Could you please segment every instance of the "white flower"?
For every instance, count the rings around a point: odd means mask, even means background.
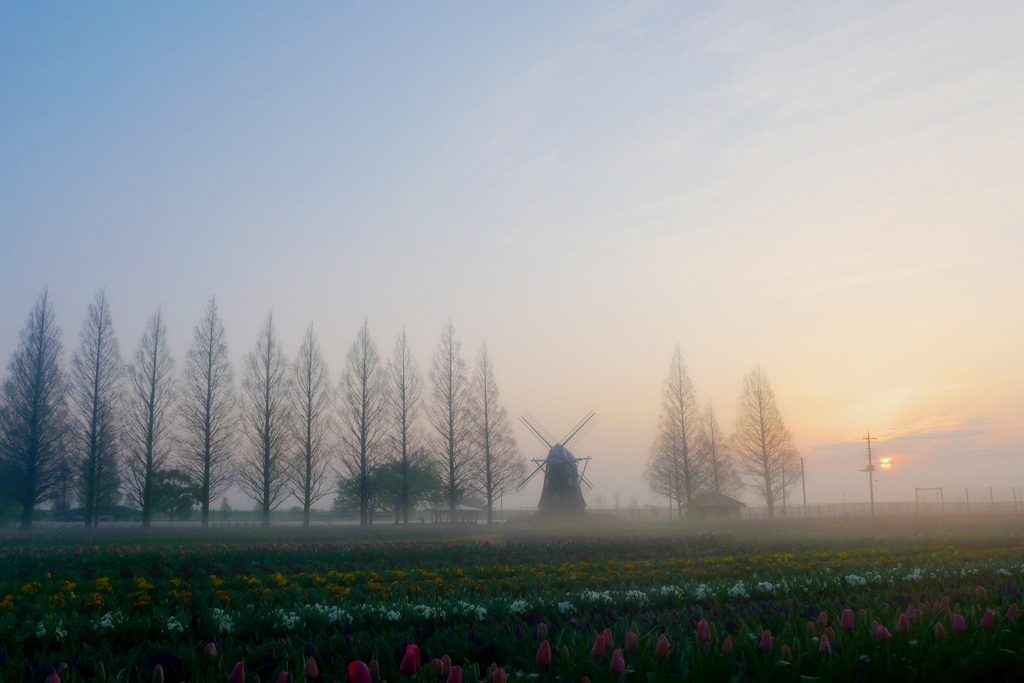
[[[627,591],[624,595],[625,601],[642,606],[646,605],[649,601],[648,595],[642,591],[636,589]]]
[[[846,576],[845,578],[848,583],[853,586],[863,586],[867,585],[867,580],[863,577],[851,574]]]
[[[518,599],[509,605],[508,609],[511,614],[518,615],[524,614],[528,609],[528,605],[526,601],[521,599]]]
[[[225,611],[215,607],[213,611],[214,620],[217,624],[219,633],[232,633],[234,628],[229,616]]]
[[[167,622],[165,629],[168,633],[180,633],[184,631],[184,626],[173,617],[170,617]]]
[[[41,620],[37,626],[37,630],[36,637],[40,638],[44,637],[47,633],[45,625]]]
[[[758,590],[762,592],[770,593],[774,591],[775,587],[772,583],[768,582],[759,582],[757,585]]]
[[[694,597],[699,600],[706,599],[711,593],[710,589],[704,584],[700,583],[694,591]]]
[[[386,614],[386,618],[390,621],[399,621],[401,618],[401,614],[394,610],[389,610]]]
[[[559,612],[563,614],[568,613],[574,611],[574,607],[571,602],[566,601],[564,602],[559,602],[557,606]]]
[[[56,626],[54,631],[56,639],[61,642],[65,639],[67,635],[67,631],[62,627],[62,622],[58,622]]]
[[[738,581],[730,590],[729,588],[729,593],[735,597],[749,597],[745,587],[742,581]]]

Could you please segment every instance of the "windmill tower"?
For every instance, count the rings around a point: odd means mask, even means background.
[[[582,514],[587,506],[583,494],[592,488],[592,484],[585,476],[585,470],[590,458],[576,458],[570,449],[576,445],[590,432],[600,419],[592,410],[564,438],[556,443],[550,432],[528,411],[519,419],[549,450],[546,458],[533,460],[537,468],[518,485],[516,492],[521,491],[538,472],[544,472],[544,486],[538,506],[540,515],[561,514]]]

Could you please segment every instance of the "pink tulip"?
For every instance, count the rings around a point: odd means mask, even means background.
[[[820,642],[819,647],[819,654],[826,655],[832,653],[832,648],[831,643],[827,635],[823,635]]]
[[[443,675],[443,664],[441,659],[435,658],[433,659],[432,666],[435,676],[439,676]]]
[[[697,638],[700,643],[708,643],[711,639],[710,628],[706,620],[702,619],[697,626]]]
[[[420,654],[418,646],[411,644],[408,646],[400,664],[400,671],[403,675],[414,676],[420,667]]]
[[[623,673],[625,670],[625,664],[623,654],[621,649],[615,649],[612,654],[610,669],[611,673],[617,675]]]
[[[451,661],[450,656],[446,654],[441,658],[442,666],[441,671],[442,675],[448,675],[452,669],[452,665]]]
[[[831,642],[836,642],[836,636],[834,630],[830,627],[825,628],[825,635],[827,635]]]
[[[59,676],[55,673],[51,673],[45,680],[44,683],[61,683]]]
[[[909,633],[910,629],[910,624],[907,618],[906,614],[900,614],[895,629],[897,633],[904,634]]]
[[[279,674],[277,679],[277,683],[288,683],[289,676],[287,672],[282,670]]]
[[[605,653],[605,641],[602,635],[598,635],[592,648],[591,653],[591,657],[602,657]]]
[[[495,668],[491,673],[489,677],[489,683],[507,683],[507,675],[505,671],[501,668]]]
[[[1016,603],[1013,603],[1008,609],[1006,613],[1006,618],[1014,621],[1019,618],[1018,608]]]
[[[604,639],[605,643],[605,650],[612,650],[614,647],[614,640],[613,635],[610,629],[605,629],[602,635]]]
[[[773,638],[769,629],[765,629],[762,635],[759,645],[760,649],[767,652],[773,649],[774,643]]]
[[[994,622],[994,613],[990,610],[986,610],[980,622],[980,627],[984,629],[990,629],[994,628],[995,623]]]
[[[463,683],[463,674],[461,666],[453,666],[446,680],[446,683]]]
[[[245,679],[245,666],[243,662],[239,661],[234,666],[232,671],[227,680],[227,683],[244,683]]]
[[[540,666],[550,666],[552,663],[552,656],[550,646],[547,640],[543,640],[540,645],[536,656],[535,663]]]
[[[827,614],[823,611],[818,616],[816,621],[818,628],[825,628],[828,624],[828,618]]]
[[[371,676],[370,671],[366,664],[358,660],[350,663],[348,670],[349,679],[351,683],[371,683]]]
[[[889,641],[892,636],[886,627],[879,625],[875,630],[875,638],[878,643],[884,643]]]
[[[840,624],[840,629],[848,632],[853,631],[855,627],[855,623],[853,611],[850,609],[845,609],[842,614]]]
[[[948,596],[944,596],[939,604],[939,610],[943,610],[948,609],[950,605],[950,601]]]
[[[963,616],[959,614],[954,614],[952,620],[952,627],[955,632],[966,632],[967,628],[966,626],[966,622]]]
[[[792,662],[793,660],[791,649],[790,650],[789,646],[784,644],[781,649],[781,653],[782,657],[786,659],[787,661]]]
[[[625,647],[626,651],[632,653],[636,653],[639,649],[639,643],[638,638],[636,634],[632,632],[627,634],[625,641]]]
[[[216,644],[212,642],[206,644],[204,648],[203,654],[207,661],[211,663],[217,659],[218,654]]]
[[[309,657],[305,664],[304,670],[304,674],[307,679],[313,679],[317,678],[319,674],[317,666],[315,661],[313,657]]]
[[[655,656],[661,659],[668,659],[671,648],[671,644],[666,635],[662,635],[657,642],[655,649]]]
[[[726,655],[730,655],[732,651],[733,645],[733,639],[729,635],[724,642],[721,650],[722,654]]]

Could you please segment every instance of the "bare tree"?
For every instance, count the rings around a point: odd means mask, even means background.
[[[768,379],[759,365],[744,377],[744,388],[739,400],[735,427],[730,446],[735,456],[740,474],[750,477],[751,487],[766,501],[769,517],[774,517],[774,504],[783,498],[782,481],[791,484],[799,479],[799,457],[791,434],[784,424]]]
[[[60,489],[62,466],[68,466],[64,454],[68,433],[67,395],[68,384],[62,364],[63,350],[60,328],[56,325],[54,311],[46,290],[38,298],[20,335],[19,344],[8,366],[9,374],[0,389],[0,480],[11,496],[22,508],[21,525],[24,530],[32,526],[34,508]]]
[[[376,345],[371,339],[368,328],[368,320],[364,320],[346,357],[346,367],[341,382],[339,396],[340,427],[342,442],[340,473],[351,493],[350,497],[358,502],[361,525],[372,524],[377,470],[384,461],[383,440],[386,428],[387,382]]]
[[[519,482],[526,474],[525,460],[518,448],[506,409],[499,403],[499,390],[496,382],[493,364],[485,341],[478,354],[476,373],[473,379],[471,403],[473,424],[472,434],[479,457],[478,464],[479,470],[475,487],[486,500],[487,524],[493,524],[493,506],[496,496]]]
[[[470,383],[465,362],[461,355],[461,343],[456,339],[453,325],[450,320],[442,330],[439,345],[433,357],[430,375],[432,386],[431,399],[428,406],[428,420],[433,428],[432,451],[439,464],[439,472],[450,510],[454,511],[470,485],[474,475],[471,410],[472,400]],[[456,521],[456,515],[451,514],[451,522]]]
[[[74,420],[74,446],[79,462],[77,484],[79,499],[83,504],[86,527],[98,524],[100,508],[115,501],[120,484],[119,465],[119,412],[121,408],[123,367],[111,319],[109,305],[104,291],[100,290],[88,308],[86,320],[80,334],[80,345],[72,360],[72,381],[71,398]]]
[[[396,339],[395,348],[387,367],[388,395],[388,433],[391,451],[396,462],[397,474],[395,505],[395,521],[408,523],[410,510],[415,497],[413,490],[413,454],[417,449],[419,433],[417,427],[422,389],[422,381],[417,363],[413,358],[408,343],[404,328]]]
[[[695,449],[700,417],[694,389],[682,357],[680,346],[676,343],[662,393],[662,411],[659,421],[659,434],[651,448],[651,452],[645,475],[653,491],[676,501],[679,518],[683,517],[683,508],[699,494],[704,484],[705,474],[700,455]]]
[[[729,446],[729,441],[721,431],[713,405],[709,402],[701,415],[697,449],[707,468],[707,490],[731,496],[738,494],[743,489],[743,483],[738,473]]]
[[[151,319],[141,339],[133,361],[129,366],[124,431],[127,455],[127,478],[126,485],[128,498],[141,508],[143,527],[150,526],[154,509],[156,475],[166,464],[170,456],[174,414],[173,405],[175,399],[174,362],[167,345],[167,332],[159,309]]]
[[[293,368],[294,434],[296,448],[288,469],[291,493],[300,501],[303,509],[303,527],[309,527],[311,506],[332,492],[333,486],[329,476],[332,458],[330,438],[333,422],[332,408],[334,395],[329,370],[322,354],[317,336],[311,323],[306,332]]]
[[[285,500],[287,479],[285,471],[288,440],[292,433],[290,404],[291,376],[287,360],[280,346],[270,313],[259,334],[254,349],[245,356],[242,385],[243,395],[242,419],[244,432],[249,446],[244,452],[238,474],[241,487],[255,503],[255,508],[261,512],[263,527],[270,527],[270,512]]]
[[[215,298],[211,297],[208,302],[206,313],[195,328],[193,342],[187,353],[181,384],[180,412],[183,450],[180,466],[189,475],[199,492],[202,526],[208,526],[212,501],[223,494],[232,484],[232,460],[236,400],[233,384],[233,370],[229,359],[223,324],[219,316]]]

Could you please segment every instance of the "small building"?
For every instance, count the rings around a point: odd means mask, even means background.
[[[687,519],[700,520],[722,518],[739,518],[741,508],[746,507],[745,503],[720,493],[710,492],[696,498],[686,505],[687,509]]]
[[[480,513],[485,511],[482,509],[459,504],[452,510],[450,506],[437,507],[428,510],[432,523],[451,523],[449,522],[472,524],[478,524]]]
[[[99,506],[96,513],[99,523],[125,522],[130,523],[142,523],[142,511],[121,505],[113,505],[111,506]],[[62,522],[69,522],[79,524],[84,522],[85,513],[84,508],[80,507],[57,514],[56,520]]]

